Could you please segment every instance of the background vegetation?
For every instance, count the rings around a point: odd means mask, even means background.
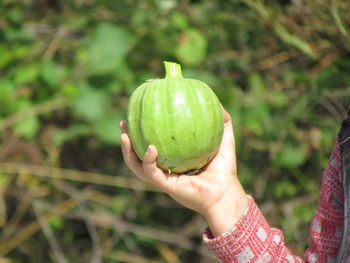
[[[185,76],[203,80],[211,86],[233,117],[236,137],[240,179],[248,192],[255,197],[271,225],[283,229],[288,246],[298,255],[302,255],[308,243],[308,228],[317,201],[323,168],[327,163],[340,124],[350,103],[350,32],[350,1],[288,0],[232,0],[226,1],[176,0],[74,0],[0,0],[0,13],[0,262],[57,262],[61,263],[70,262],[216,262],[210,252],[201,243],[200,235],[206,225],[200,216],[178,205],[165,195],[135,179],[123,163],[119,143],[119,121],[124,118],[129,97],[134,89],[146,80],[164,76],[162,60],[176,61],[182,64]]]

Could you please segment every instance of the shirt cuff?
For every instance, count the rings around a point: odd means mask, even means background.
[[[209,228],[206,228],[202,236],[203,241],[222,262],[240,262],[240,258],[244,260],[253,258],[258,254],[265,250],[268,242],[266,242],[272,231],[265,219],[260,210],[251,196],[248,196],[248,204],[243,214],[236,224],[231,227],[228,231],[214,238]]]

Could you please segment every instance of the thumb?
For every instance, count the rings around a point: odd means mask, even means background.
[[[164,173],[161,169],[157,167],[157,165],[156,161],[158,156],[158,152],[155,146],[150,144],[144,156],[143,164],[142,165],[145,178],[147,180],[152,183],[161,188],[164,188],[166,181],[166,177]]]
[[[217,154],[214,158],[209,164],[207,168],[207,171],[217,172],[221,172],[236,171],[236,163],[235,144],[234,133],[231,119],[228,113],[226,111],[225,115],[224,130],[222,140]]]

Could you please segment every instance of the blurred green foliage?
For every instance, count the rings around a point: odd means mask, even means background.
[[[60,262],[88,262],[92,256],[96,262],[187,262],[210,262],[210,256],[199,249],[199,238],[204,223],[192,212],[180,207],[163,194],[127,187],[103,186],[89,182],[37,177],[36,172],[41,167],[60,167],[112,175],[129,181],[132,176],[123,163],[119,147],[119,123],[125,116],[128,99],[135,88],[146,80],[163,76],[162,60],[176,61],[182,64],[184,76],[199,79],[210,85],[233,118],[237,149],[239,176],[247,191],[254,196],[271,224],[284,230],[286,241],[295,253],[301,254],[307,246],[308,227],[317,201],[323,168],[327,163],[340,124],[350,103],[350,31],[349,3],[345,1],[234,0],[226,1],[180,0],[125,0],[111,1],[1,0],[0,11],[0,128],[2,142],[0,148],[0,255],[12,262],[56,262],[62,252]],[[42,225],[40,229],[4,253],[1,246],[13,239],[15,233],[31,222],[38,222],[38,216],[68,198],[69,194],[87,187],[96,191],[93,199],[53,218],[47,228]],[[128,224],[104,228],[89,217],[105,222],[112,215],[125,222],[143,227],[128,231]],[[36,164],[35,170],[18,169],[17,173],[6,171],[4,162]],[[192,240],[196,246],[185,246],[171,241],[173,232],[182,233],[184,240]],[[147,227],[164,232],[150,235]],[[172,249],[165,249],[162,242]]]

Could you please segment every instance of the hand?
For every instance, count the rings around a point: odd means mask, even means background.
[[[156,162],[158,153],[156,147],[152,145],[149,146],[145,154],[143,162],[137,157],[133,150],[130,139],[127,134],[126,122],[122,121],[120,124],[122,132],[121,138],[121,143],[124,159],[127,165],[137,177],[145,181],[153,184],[168,194],[175,200],[184,206],[200,213],[205,217],[213,235],[217,236],[228,230],[232,226],[236,223],[241,216],[247,204],[247,197],[237,177],[237,173],[235,147],[234,135],[230,116],[223,108],[224,120],[224,133],[222,141],[217,154],[211,162],[205,167],[201,173],[197,175],[175,174],[173,173],[169,174],[157,167]]]

